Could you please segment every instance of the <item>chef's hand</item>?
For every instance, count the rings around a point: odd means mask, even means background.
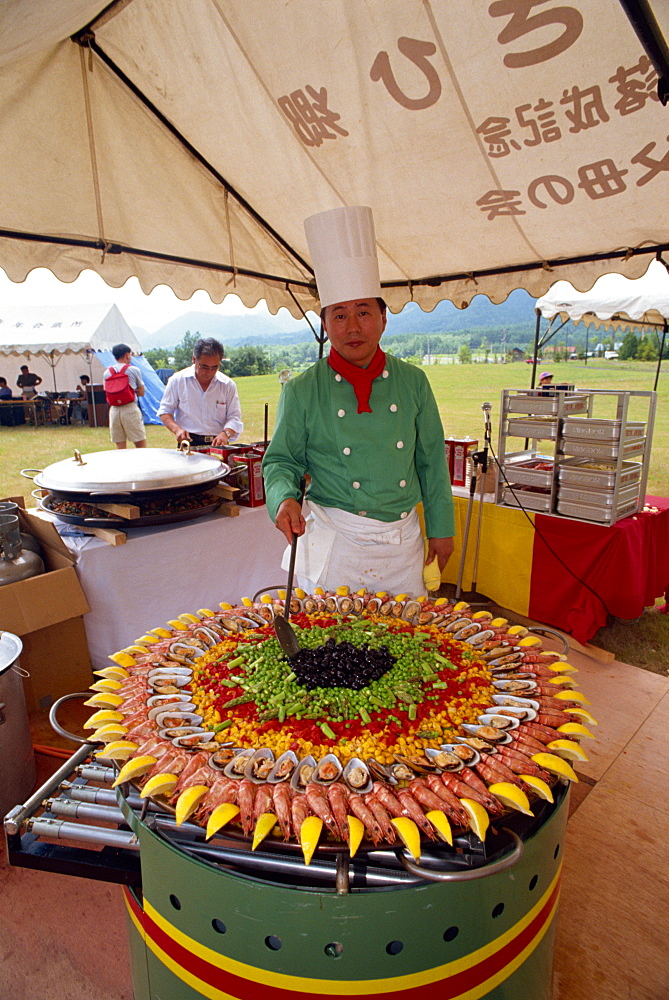
[[[176,425],[177,428],[174,432],[176,436],[177,445],[180,445],[183,440],[190,441],[190,436],[188,431]]]
[[[222,448],[226,448],[229,444],[230,436],[228,432],[224,430],[219,433],[215,437],[212,442],[212,447]]]
[[[278,529],[284,534],[289,544],[292,543],[293,535],[300,536],[304,534],[306,521],[302,514],[301,506],[299,502],[291,497],[282,502],[278,509],[275,524]]]
[[[428,538],[428,542],[427,551],[425,559],[425,565],[429,565],[437,556],[439,569],[443,570],[454,550],[454,540],[451,536],[447,538]]]

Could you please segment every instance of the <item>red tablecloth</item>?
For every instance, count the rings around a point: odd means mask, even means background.
[[[610,527],[536,514],[530,590],[529,617],[568,631],[578,642],[585,643],[606,623],[608,614],[624,619],[636,619],[660,597],[669,593],[669,498],[647,497],[645,504],[659,508],[659,513],[645,512],[628,517]]]

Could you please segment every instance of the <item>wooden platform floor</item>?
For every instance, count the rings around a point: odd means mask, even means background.
[[[573,787],[555,951],[553,1000],[669,1000],[669,738],[669,679],[615,661],[605,665],[573,651],[568,659],[580,670],[579,683],[593,704],[592,712],[599,721],[596,742],[584,741],[590,760],[577,766],[581,781]],[[113,885],[8,867],[0,853],[0,998],[6,1000],[132,1000],[124,911],[120,889]],[[39,745],[67,745],[51,732],[43,715],[31,719],[34,742]],[[42,781],[59,761],[38,755]],[[73,726],[78,709],[71,709]]]

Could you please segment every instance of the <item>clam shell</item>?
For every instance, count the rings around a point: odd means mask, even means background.
[[[455,633],[467,626],[473,625],[470,619],[463,617],[458,617],[444,624],[444,631]],[[477,630],[478,632],[478,625]]]
[[[382,601],[378,609],[378,614],[383,616],[387,616],[391,615],[392,609],[395,603],[396,602],[389,600]]]
[[[201,655],[203,651],[202,645],[198,645],[198,639],[191,642],[186,642],[178,641],[172,642],[169,646],[168,655],[175,655],[185,657],[189,659],[193,659]]]
[[[518,652],[511,652],[492,659],[488,659],[487,663],[491,670],[500,669],[509,669],[513,666],[522,662],[522,653]]]
[[[153,689],[156,690],[162,687],[171,686],[179,688],[187,686],[192,681],[192,676],[166,674],[151,678],[150,683]]]
[[[472,767],[480,761],[480,753],[469,744],[463,741],[463,738],[458,737],[458,742],[451,744],[442,744],[441,749],[452,753],[462,761],[462,766]]]
[[[316,767],[316,759],[311,755],[307,755],[300,760],[294,770],[290,780],[290,786],[296,790],[304,788],[312,778]],[[307,776],[302,772],[306,768],[311,768],[312,772]]]
[[[156,705],[148,710],[148,718],[151,720],[157,720],[157,717],[166,713],[172,713],[193,712],[197,707],[195,703],[191,701],[180,701],[169,704]],[[177,696],[160,696],[163,698],[173,698]]]
[[[467,734],[476,739],[484,740],[486,744],[498,745],[511,742],[511,735],[503,731],[490,726],[464,723],[462,728]]]
[[[432,748],[425,748],[425,756],[441,770],[451,772],[460,770],[463,766],[462,760],[450,750],[442,748]],[[445,758],[453,758],[451,761]]]
[[[373,783],[373,778],[367,765],[364,761],[356,757],[352,757],[347,763],[343,770],[343,778],[347,785],[355,792],[362,794],[371,791]]]
[[[427,774],[436,772],[438,767],[430,762],[427,757],[413,756],[405,756],[394,752],[393,755],[397,763],[406,767],[416,774]]]
[[[181,702],[190,702],[191,698],[190,694],[174,694],[170,695],[151,695],[147,700],[147,705],[150,709],[162,705],[166,707],[174,705]]]
[[[496,728],[507,732],[518,727],[521,720],[505,715],[501,715],[494,713],[486,713],[478,716],[478,720],[481,725]]]
[[[491,699],[493,704],[506,707],[511,707],[530,708],[538,712],[540,711],[540,703],[528,697],[524,697],[510,694],[494,694]]]
[[[209,766],[219,771],[223,771],[232,758],[236,756],[240,751],[240,747],[235,747],[229,744],[221,744],[211,755],[208,762]]]
[[[529,704],[527,707],[513,706],[497,706],[493,705],[486,708],[485,715],[505,714],[511,717],[517,718],[518,720],[527,722],[536,719],[537,713]]]
[[[417,621],[421,613],[421,603],[414,600],[408,600],[405,604],[402,613],[402,618],[409,622],[413,622]]]
[[[192,677],[193,672],[192,667],[176,665],[172,666],[162,666],[151,669],[148,673],[148,678],[150,681],[153,677],[162,676],[183,676]]]
[[[480,625],[475,622],[471,622],[453,634],[455,640],[464,642],[467,641],[481,631]]]
[[[173,744],[178,747],[184,749],[200,750],[204,749],[203,744],[207,744],[215,743],[215,736],[213,732],[209,731],[202,731],[202,732],[180,737],[176,737],[172,739]]]
[[[482,632],[481,630],[464,641],[473,646],[478,646],[487,639],[491,638],[495,634],[490,630],[485,628]]]
[[[191,711],[184,712],[175,710],[167,710],[158,714],[155,718],[158,727],[162,729],[169,728],[175,728],[179,725],[188,726],[198,726],[203,722],[203,717]]]
[[[354,613],[354,599],[350,596],[346,595],[337,597],[337,608],[340,614],[346,615]]]
[[[431,611],[420,612],[417,619],[417,624],[422,625],[433,623],[439,616],[435,612]]]
[[[164,739],[173,740],[176,738],[197,733],[203,733],[207,732],[200,726],[196,725],[189,726],[162,728],[159,731],[158,735]]]
[[[223,773],[228,777],[237,780],[241,780],[245,775],[245,769],[249,759],[256,751],[252,748],[238,751],[232,759],[223,767]]]
[[[324,610],[330,612],[335,612],[338,610],[337,603],[337,598],[331,594],[330,596],[326,597],[324,603]]]
[[[329,785],[338,779],[342,772],[342,765],[338,757],[334,753],[330,753],[323,756],[318,762],[312,780],[319,784]]]
[[[274,766],[275,760],[274,754],[272,750],[268,748],[260,748],[255,751],[249,759],[244,771],[244,777],[258,784],[265,783],[269,774]]]
[[[535,690],[537,686],[534,681],[520,681],[505,679],[503,680],[494,680],[491,682],[493,687],[502,692],[515,693],[519,693],[523,691],[529,692]]]
[[[396,601],[392,603],[390,611],[390,616],[397,618],[402,618],[405,606],[407,602],[405,601]]]
[[[493,753],[497,751],[492,744],[480,738],[470,735],[460,737],[459,735],[456,739],[458,743],[465,744],[479,752]]]
[[[204,643],[210,648],[218,644],[221,640],[221,635],[216,632],[211,628],[204,625],[194,627],[192,635],[197,638],[201,638]]]
[[[390,769],[381,764],[373,758],[368,758],[366,762],[368,768],[373,779],[387,782],[391,784],[396,784],[397,780],[392,774]]]
[[[288,750],[279,756],[267,778],[267,782],[272,784],[287,780],[291,777],[298,763],[297,755],[292,750]]]
[[[352,613],[359,616],[362,612],[364,607],[364,602],[360,596],[354,596],[353,601],[353,608]]]
[[[376,597],[371,597],[367,602],[365,606],[366,611],[371,614],[377,614],[381,605],[381,600]]]

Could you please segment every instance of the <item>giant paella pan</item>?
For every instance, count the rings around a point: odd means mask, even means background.
[[[185,613],[113,654],[86,700],[92,712],[85,725],[92,742],[77,753],[95,755],[44,816],[19,807],[7,819],[11,851],[19,863],[24,837],[73,836],[72,809],[113,810],[123,850],[140,854],[125,876],[135,989],[137,997],[252,996],[280,991],[342,995],[400,991],[428,997],[550,998],[550,968],[569,785],[578,778],[572,766],[587,758],[580,744],[595,723],[563,652],[547,651],[540,635],[464,604],[349,592],[331,594],[297,594],[290,608],[302,650],[289,660],[282,655],[271,622],[283,605],[280,596]],[[93,779],[104,787],[80,789],[79,783]],[[109,829],[100,831],[101,843],[111,843]]]

